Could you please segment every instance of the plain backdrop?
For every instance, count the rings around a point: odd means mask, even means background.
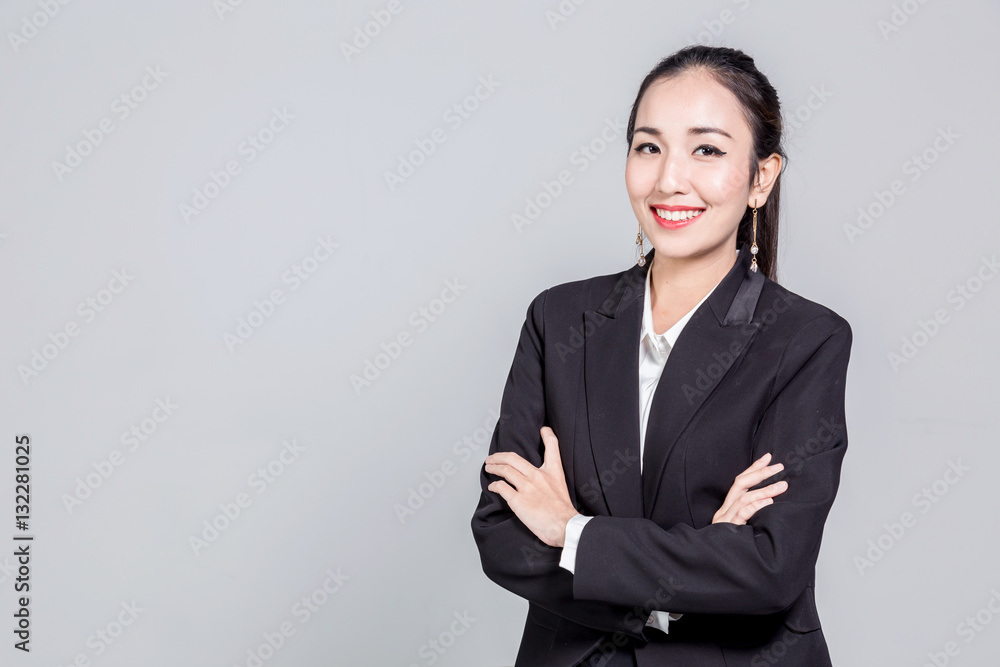
[[[368,665],[498,667],[514,662],[527,604],[484,577],[469,525],[480,492],[478,475],[528,302],[552,284],[626,270],[635,260],[636,221],[624,187],[625,124],[640,81],[659,59],[692,42],[737,47],[751,55],[782,97],[789,162],[783,178],[779,283],[845,316],[855,332],[847,392],[849,448],[818,564],[815,596],[835,664],[984,664],[1000,651],[1000,573],[996,572],[997,351],[998,303],[997,130],[1000,5],[987,0],[808,3],[789,0],[457,2],[182,1],[161,3],[10,0],[0,7],[0,499],[0,609],[4,665]],[[15,535],[33,535],[30,569],[31,653],[14,650]],[[24,531],[15,527],[15,436],[30,435],[30,519]]]

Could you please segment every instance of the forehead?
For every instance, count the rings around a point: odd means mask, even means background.
[[[674,77],[658,80],[650,85],[645,92],[637,110],[635,127],[648,126],[657,129],[666,136],[673,135],[678,136],[685,135],[690,127],[716,127],[726,130],[737,140],[750,142],[750,131],[738,100],[729,90],[708,73],[696,70],[688,70]]]

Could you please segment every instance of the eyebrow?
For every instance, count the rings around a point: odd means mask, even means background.
[[[720,128],[710,127],[693,127],[688,129],[688,134],[695,136],[705,134],[714,133],[722,135],[730,139],[734,138],[730,134]],[[660,138],[662,133],[657,129],[650,127],[645,126],[634,129],[634,132],[644,132]]]

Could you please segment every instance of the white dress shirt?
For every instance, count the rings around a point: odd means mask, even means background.
[[[668,356],[681,331],[691,317],[714,290],[718,283],[689,311],[679,320],[662,334],[656,334],[653,325],[650,283],[651,267],[646,273],[642,327],[639,348],[639,394],[640,452],[639,457],[641,474],[646,429],[653,395]],[[568,520],[564,545],[559,565],[574,573],[577,548],[584,527],[591,518],[578,514]],[[657,628],[667,634],[669,621],[678,619],[683,615],[653,610],[645,625]]]

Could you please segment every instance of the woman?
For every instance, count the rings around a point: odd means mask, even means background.
[[[780,109],[776,92],[747,55],[732,49],[692,45],[661,61],[642,82],[629,118],[626,186],[639,225],[637,265],[621,273],[558,285],[541,292],[530,304],[502,399],[501,414],[481,476],[483,492],[471,524],[486,575],[530,604],[516,665],[683,665],[820,667],[831,663],[815,604],[813,586],[823,526],[836,494],[846,443],[844,393],[852,336],[850,325],[834,312],[774,283],[782,152]],[[643,253],[643,233],[654,248]]]

